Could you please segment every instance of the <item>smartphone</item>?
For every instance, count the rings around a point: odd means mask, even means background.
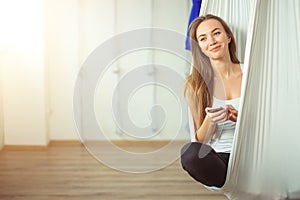
[[[224,108],[221,107],[217,108],[210,108],[206,110],[211,113],[219,111],[223,109]]]

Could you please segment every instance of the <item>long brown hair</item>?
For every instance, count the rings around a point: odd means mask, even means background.
[[[204,21],[211,19],[215,19],[221,23],[227,35],[232,39],[228,46],[231,60],[234,63],[239,64],[240,62],[238,59],[236,52],[236,43],[232,32],[226,22],[219,17],[209,14],[208,15],[197,17],[199,18],[194,19],[189,28],[189,35],[191,44],[191,48],[193,61],[193,66],[192,73],[187,77],[185,87],[185,97],[186,97],[193,115],[195,125],[197,129],[201,126],[206,115],[205,110],[206,107],[211,107],[213,99],[212,98],[214,82],[214,74],[210,60],[201,50],[196,36],[198,26]]]

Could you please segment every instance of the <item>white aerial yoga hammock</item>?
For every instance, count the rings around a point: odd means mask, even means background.
[[[201,10],[200,15],[211,13],[222,17],[232,28],[237,41],[239,55],[244,64],[241,101],[232,152],[229,162],[227,177],[225,185],[221,189],[229,199],[240,199],[244,200],[253,199],[271,200],[276,199],[300,199],[300,70],[300,0],[204,0]],[[247,43],[243,38],[243,31],[247,31]]]

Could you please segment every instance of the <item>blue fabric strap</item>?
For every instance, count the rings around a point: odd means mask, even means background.
[[[193,5],[191,11],[189,20],[188,24],[188,28],[189,30],[189,27],[192,21],[199,16],[201,6],[202,2],[202,0],[193,0]],[[186,45],[186,49],[189,50],[190,50],[190,40],[188,34],[188,30],[187,31]]]

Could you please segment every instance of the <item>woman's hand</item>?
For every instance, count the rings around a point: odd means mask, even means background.
[[[231,105],[226,105],[227,112],[228,112],[227,116],[228,120],[232,120],[230,121],[236,122],[237,120],[238,115],[238,111]]]
[[[232,120],[230,121],[236,122],[237,120],[238,112],[233,106],[229,104],[230,105],[226,105],[226,107],[214,112],[212,112],[210,107],[208,107],[205,109],[207,116],[212,124],[215,124],[219,122],[223,122],[227,120]]]
[[[228,116],[227,112],[228,114],[227,108],[221,108],[221,109],[217,111],[212,111],[211,109],[213,108],[207,107],[205,110],[208,118],[212,124],[215,124],[219,122],[223,122],[227,120],[228,120]]]

